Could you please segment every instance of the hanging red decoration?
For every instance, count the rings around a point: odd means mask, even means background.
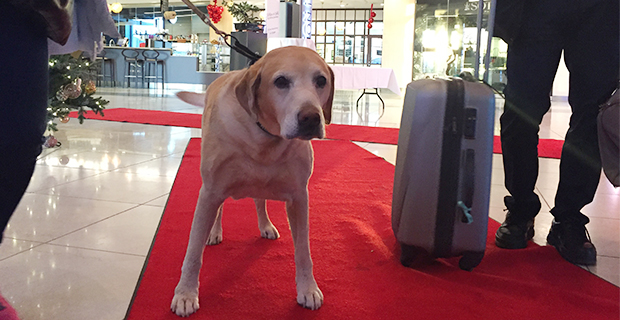
[[[370,29],[372,28],[372,23],[374,22],[374,18],[376,15],[376,14],[373,10],[373,4],[371,4],[370,13],[370,18],[368,20],[367,28]]]
[[[221,19],[224,8],[222,6],[218,6],[217,4],[217,0],[214,0],[212,4],[207,5],[207,8],[208,14],[211,20],[214,24],[218,23]]]

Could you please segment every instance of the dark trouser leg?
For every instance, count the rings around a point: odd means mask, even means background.
[[[0,204],[0,230],[3,232],[6,227],[11,216],[25,192],[34,171],[37,156],[41,153],[41,144],[37,144],[33,146],[15,145],[4,145],[2,149],[9,157],[4,156],[0,158]]]
[[[506,100],[504,111],[500,119],[502,148],[506,187],[514,201],[512,207],[508,206],[514,219],[523,221],[533,218],[540,210],[540,201],[534,190],[538,174],[538,138],[539,126],[544,115],[550,108],[550,93],[562,50],[562,44],[559,28],[555,26],[556,19],[561,19],[561,14],[554,8],[548,9],[554,5],[553,1],[532,2],[521,34],[509,48],[507,60],[507,72],[508,82],[505,90]]]
[[[551,210],[557,221],[576,219],[585,223],[590,220],[579,212],[586,205],[592,201],[600,179],[601,167],[597,136],[597,122],[598,106],[605,101],[617,85],[619,72],[619,39],[618,1],[583,1],[578,9],[579,22],[575,30],[569,30],[570,34],[565,49],[565,61],[570,74],[569,102],[572,109],[570,126],[565,138],[560,168],[560,180],[555,200],[555,208]]]
[[[48,57],[46,32],[40,17],[16,8],[2,0],[0,10],[7,16],[0,20],[0,42],[11,45],[0,52],[0,69],[2,70],[0,78],[0,110],[2,114],[0,122],[0,232],[3,232],[12,214],[24,193],[32,175],[36,159],[41,150],[42,138],[45,129],[48,83]],[[20,40],[16,41],[16,34]]]

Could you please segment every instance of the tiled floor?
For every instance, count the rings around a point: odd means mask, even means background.
[[[30,185],[11,221],[0,249],[0,290],[18,311],[24,320],[37,319],[123,319],[177,171],[188,140],[199,135],[201,130],[193,129],[87,120],[82,126],[74,119],[65,124],[60,124],[56,135],[63,147],[43,151]],[[602,179],[594,202],[583,210],[593,221],[587,226],[599,253],[597,266],[588,270],[619,286],[620,228],[620,191]],[[339,91],[336,96],[332,119],[334,123],[390,127],[399,127],[403,98],[385,91],[382,95],[386,103],[385,113],[380,117],[382,108],[376,96],[368,96],[362,100],[357,111],[355,105],[359,91]],[[108,108],[117,107],[201,113],[201,109],[182,103],[172,95],[179,88],[170,88],[163,97],[140,89],[102,89],[98,92],[110,101]],[[558,160],[540,159],[540,177],[536,192],[543,198],[543,208],[536,221],[536,242],[543,246],[552,218],[548,211],[553,204],[554,189],[557,183]],[[555,101],[541,128],[541,138],[562,139],[567,126],[570,110],[566,102]],[[504,213],[502,199],[505,194],[501,156],[494,155],[490,217],[502,221]],[[365,143],[358,144],[394,164],[396,152],[396,146]],[[188,90],[201,91],[203,86],[193,86]],[[497,115],[501,112],[501,102],[498,102]]]

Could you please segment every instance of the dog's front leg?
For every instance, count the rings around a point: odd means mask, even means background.
[[[308,203],[308,195],[307,192],[297,197],[293,201],[287,202],[287,214],[294,244],[295,250],[296,277],[297,295],[297,302],[304,307],[314,310],[320,308],[323,303],[323,295],[318,286],[313,275],[313,264],[311,259],[309,243],[309,226]]]
[[[258,224],[261,235],[261,237],[274,240],[279,238],[280,236],[278,231],[269,218],[266,209],[266,203],[265,199],[254,199],[256,209],[258,218]]]
[[[207,238],[213,226],[218,214],[218,210],[224,200],[216,199],[209,193],[204,185],[200,189],[199,197],[197,203],[191,228],[189,242],[183,264],[181,278],[175,290],[175,294],[171,304],[171,310],[179,316],[185,317],[197,311],[199,307],[198,295],[199,283],[199,275],[202,263],[202,257]]]

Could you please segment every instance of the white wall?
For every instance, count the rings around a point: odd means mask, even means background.
[[[415,8],[416,0],[384,0],[383,20],[384,24],[383,43],[382,68],[393,68],[399,85],[402,89],[411,81],[412,77],[413,45],[413,41],[415,14]]]

